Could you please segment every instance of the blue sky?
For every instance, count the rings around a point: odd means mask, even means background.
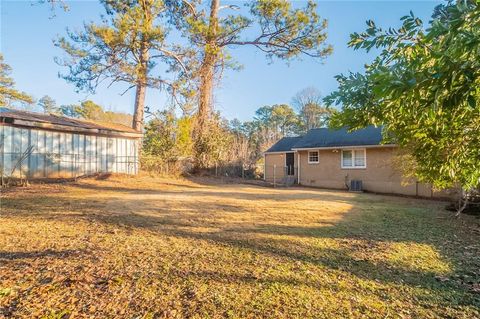
[[[441,1],[319,1],[318,10],[320,15],[329,21],[328,34],[328,41],[334,48],[333,54],[323,61],[305,58],[287,63],[279,60],[270,65],[262,53],[250,47],[232,48],[231,53],[244,68],[240,71],[227,71],[220,86],[215,93],[216,108],[228,119],[238,118],[242,120],[247,120],[252,118],[256,109],[262,106],[290,102],[295,93],[306,87],[312,86],[317,88],[325,95],[336,89],[335,75],[351,71],[360,71],[364,65],[373,59],[375,52],[368,54],[348,48],[347,43],[352,32],[365,30],[365,21],[370,18],[382,27],[398,26],[400,17],[407,14],[411,10],[425,22],[428,21],[433,9]],[[133,90],[122,96],[122,86],[102,87],[93,96],[86,93],[76,93],[73,86],[57,76],[62,70],[53,60],[55,56],[61,56],[61,51],[53,46],[52,40],[58,35],[64,35],[66,27],[74,29],[81,27],[83,21],[97,20],[103,11],[97,0],[69,1],[70,12],[56,11],[56,17],[52,18],[49,5],[39,5],[32,1],[8,1],[2,0],[0,6],[1,27],[0,32],[0,50],[4,55],[5,60],[13,69],[12,75],[17,83],[17,88],[29,93],[38,99],[44,95],[52,96],[59,105],[77,103],[88,98],[102,105],[108,110],[132,113],[134,96]],[[163,109],[166,103],[164,94],[149,89],[146,104],[152,109]],[[304,1],[295,1],[299,6]]]

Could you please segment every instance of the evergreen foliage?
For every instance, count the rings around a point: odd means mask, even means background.
[[[29,104],[33,103],[33,98],[29,95],[24,92],[19,91],[15,88],[15,84],[14,80],[10,76],[12,69],[8,64],[4,62],[3,54],[0,53],[0,106],[4,106],[11,107],[15,106],[15,104],[19,102],[25,104]]]
[[[331,123],[335,126],[348,126],[352,129],[373,125],[384,125],[386,137],[407,150],[412,164],[409,169],[421,181],[431,183],[439,189],[459,186],[465,191],[464,198],[480,185],[480,5],[478,1],[467,0],[438,7],[427,30],[423,22],[412,13],[401,18],[403,25],[398,29],[383,30],[372,21],[367,21],[368,27],[365,32],[352,34],[349,45],[355,49],[381,48],[381,52],[372,64],[367,65],[364,72],[336,76],[340,87],[325,100],[331,105],[342,105],[342,112],[334,116]]]

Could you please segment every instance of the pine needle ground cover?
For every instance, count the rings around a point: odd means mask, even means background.
[[[116,176],[105,180],[87,179],[61,185],[36,185],[2,192],[0,223],[0,318],[353,318],[480,318],[480,245],[479,220],[468,216],[455,220],[443,209],[444,203],[414,199],[303,188],[275,189],[243,184],[227,184],[208,179],[172,180],[143,177],[129,178]]]

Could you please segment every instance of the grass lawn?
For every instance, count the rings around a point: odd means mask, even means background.
[[[170,180],[145,177],[129,178],[116,176],[105,180],[87,179],[65,185],[39,185],[2,192],[0,223],[0,318],[298,318],[480,318],[480,220],[465,215],[458,221],[444,210],[444,203],[404,198],[302,188],[274,189],[250,185],[224,184],[207,179],[189,180]]]

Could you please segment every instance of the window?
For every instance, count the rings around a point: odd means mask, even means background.
[[[361,149],[357,150],[342,150],[342,154],[341,163],[342,168],[366,168],[366,150],[364,149]]]
[[[317,151],[312,151],[308,152],[308,163],[310,164],[315,163],[319,163],[319,152]]]

